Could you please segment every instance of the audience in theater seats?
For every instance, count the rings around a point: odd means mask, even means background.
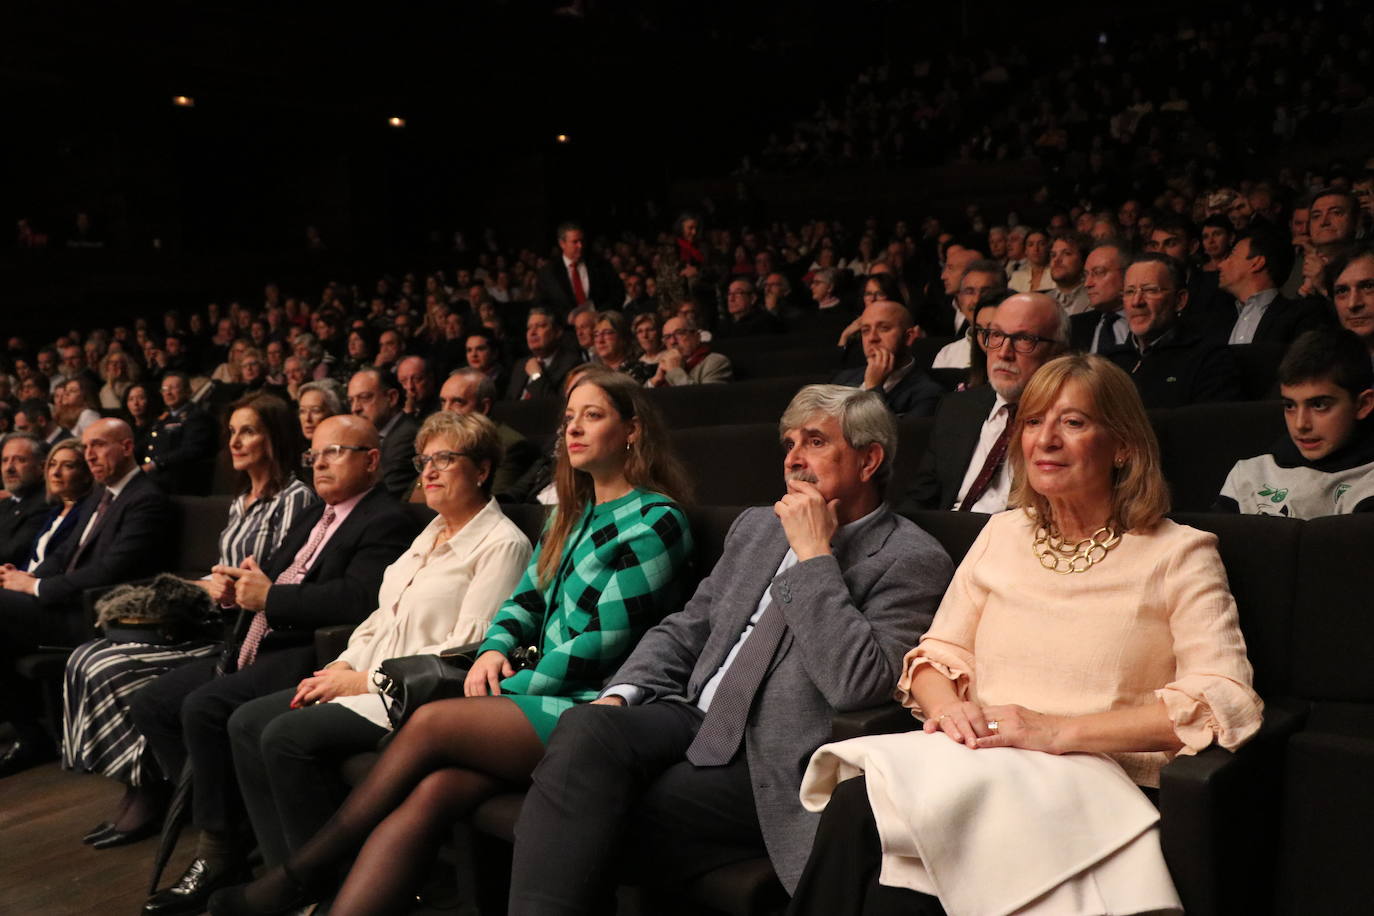
[[[840,386],[808,386],[795,397],[779,422],[788,492],[774,507],[749,509],[732,525],[720,561],[685,607],[646,635],[594,704],[571,711],[556,727],[517,821],[510,907],[511,914],[600,912],[624,866],[647,880],[677,883],[732,862],[767,855],[788,888],[796,882],[817,820],[797,802],[798,778],[804,761],[829,734],[832,714],[881,702],[891,694],[900,649],[923,631],[951,572],[948,557],[932,538],[886,508],[882,498],[896,447],[896,423],[877,395]]]
[[[702,332],[693,318],[673,317],[664,324],[662,333],[665,349],[658,362],[655,375],[645,383],[650,387],[675,386],[730,382],[733,378],[733,368],[728,356],[712,351],[710,344],[702,340]]]
[[[34,683],[17,675],[14,660],[41,645],[73,645],[86,641],[92,630],[82,604],[82,592],[89,588],[112,585],[157,572],[171,519],[167,497],[134,463],[132,434],[123,420],[103,419],[89,425],[82,439],[85,461],[100,491],[81,504],[69,535],[55,548],[46,549],[42,561],[30,571],[8,565],[0,568],[0,719],[9,720],[18,737],[0,757],[0,776],[53,756],[53,748],[36,720],[41,709]],[[53,448],[52,457],[67,460],[67,449]]]
[[[595,309],[613,309],[624,301],[624,289],[614,269],[602,259],[587,256],[584,250],[584,230],[578,223],[566,222],[557,227],[559,255],[540,268],[538,276],[538,300],[560,315],[568,315],[577,308],[590,305]]]
[[[144,739],[131,720],[128,703],[134,694],[154,679],[189,662],[218,655],[222,627],[217,615],[191,618],[161,607],[150,609],[163,615],[163,624],[156,629],[93,640],[79,647],[68,659],[65,675],[62,763],[66,769],[100,774],[126,786],[116,813],[88,832],[82,841],[98,849],[124,845],[153,834],[160,825],[172,782],[181,774],[160,772]],[[249,557],[266,566],[292,524],[318,500],[315,494],[294,476],[300,445],[297,422],[289,406],[273,395],[254,395],[233,404],[229,414],[227,443],[233,466],[242,482],[219,538],[219,566],[241,567]],[[210,597],[205,609],[232,604],[232,582],[225,575],[208,573],[194,583]]]
[[[811,760],[801,790],[808,809],[824,811],[814,848],[796,890],[789,916],[1011,911],[1031,900],[1045,912],[1176,912],[1181,908],[1160,849],[1152,797],[1165,762],[1218,744],[1232,751],[1251,737],[1261,724],[1262,703],[1251,687],[1252,671],[1214,536],[1167,520],[1169,488],[1159,472],[1158,445],[1139,398],[1125,373],[1100,356],[1073,355],[1050,362],[1029,381],[1011,438],[1017,509],[992,517],[962,561],[927,633],[905,658],[897,695],[925,725],[921,731],[828,744]],[[1032,784],[1043,802],[1017,811],[996,804],[990,786]],[[1019,838],[1014,868],[989,841],[994,833]],[[1084,812],[1083,798],[1100,799],[1101,812]],[[933,854],[935,844],[959,847],[958,855]],[[1123,886],[1109,879],[1124,866],[1131,878]],[[943,909],[921,893],[938,887]],[[865,776],[836,784],[856,768]]]
[[[122,408],[118,416],[129,424],[133,434],[135,445],[135,460],[141,466],[147,455],[147,450],[156,421],[163,411],[160,393],[157,386],[149,381],[140,381],[130,385],[124,392]]]
[[[965,369],[970,367],[973,317],[975,308],[987,293],[993,293],[999,303],[1006,296],[1006,276],[996,261],[983,259],[969,262],[958,282],[956,301],[962,321],[957,339],[941,348],[933,360],[931,368]]]
[[[363,418],[343,414],[320,422],[308,455],[315,466],[315,490],[322,501],[298,517],[264,567],[250,556],[240,566],[216,565],[211,572],[227,579],[225,603],[240,610],[239,640],[224,653],[228,673],[216,678],[216,658],[199,659],[166,673],[132,696],[131,711],[135,726],[148,742],[163,773],[175,780],[189,767],[193,788],[190,822],[199,830],[194,861],[172,885],[151,895],[143,909],[148,916],[201,912],[211,891],[242,876],[247,853],[240,830],[243,813],[233,770],[227,718],[244,702],[294,686],[315,670],[313,632],[319,626],[360,622],[372,611],[383,572],[411,542],[418,526],[377,481],[381,462],[380,440],[374,427]]]
[[[911,482],[903,502],[903,512],[924,509],[958,509],[966,511],[999,512],[1006,508],[1012,480],[1005,459],[1016,409],[1022,391],[1036,370],[1068,347],[1068,317],[1048,294],[1014,294],[998,306],[989,328],[978,332],[987,356],[989,385],[945,397],[937,410],[931,440]]]
[[[59,441],[72,438],[72,433],[53,422],[52,412],[47,402],[36,397],[21,400],[14,416],[14,430],[31,433],[42,441],[47,448]],[[27,384],[30,380],[26,380],[23,384]]]
[[[1220,261],[1218,273],[1219,304],[1192,325],[1214,341],[1232,344],[1268,343],[1287,345],[1303,332],[1330,323],[1329,307],[1319,299],[1296,300],[1283,297],[1276,288],[1288,272],[1292,256],[1290,243],[1265,223],[1258,223],[1238,235],[1229,253]]]
[[[940,292],[931,294],[915,316],[923,334],[931,336],[954,336],[962,332],[967,320],[961,308],[959,294],[965,274],[972,265],[985,259],[980,251],[958,244],[950,244],[946,250],[944,263],[934,287]]]
[[[427,419],[416,437],[424,501],[437,515],[384,573],[375,611],[351,634],[345,652],[294,687],[245,703],[228,720],[235,769],[265,864],[279,865],[323,826],[347,792],[338,774],[340,764],[351,754],[372,750],[392,726],[374,675],[385,659],[420,654],[437,654],[481,640],[501,604],[510,597],[532,553],[528,538],[503,515],[492,495],[492,483],[503,447],[496,426],[482,414],[439,412]]]
[[[1048,233],[1039,229],[1031,229],[1025,234],[1024,249],[1024,259],[1020,268],[1009,276],[1007,287],[1014,292],[1046,292],[1054,288],[1050,267],[1050,239]]]
[[[588,306],[582,306],[569,313],[568,322],[574,333],[565,344],[575,355],[579,363],[595,360],[594,342],[598,311]]]
[[[834,379],[834,384],[861,388],[876,393],[896,416],[931,416],[944,392],[913,359],[910,350],[919,333],[908,310],[898,302],[880,301],[867,306],[859,319],[859,335],[866,362],[865,366],[843,370]]]
[[[498,391],[506,390],[509,385],[509,373],[503,361],[499,343],[490,330],[483,328],[469,333],[466,346],[467,367],[483,373],[490,378]]]
[[[756,288],[751,280],[737,277],[729,283],[726,295],[726,317],[718,332],[723,337],[740,337],[781,333],[786,329],[781,319],[759,306]]]
[[[646,382],[655,373],[655,368],[640,361],[638,346],[623,315],[615,311],[598,312],[594,335],[595,364],[607,370],[625,374],[639,384]]]
[[[1050,272],[1054,287],[1050,294],[1071,317],[1088,311],[1091,307],[1088,294],[1084,284],[1085,261],[1093,245],[1093,237],[1080,233],[1066,233],[1055,238],[1050,248]]]
[[[53,391],[54,419],[58,426],[71,430],[72,435],[79,437],[89,425],[100,418],[100,414],[92,406],[97,400],[87,389],[92,385],[84,375],[76,375],[63,382]]]
[[[433,369],[428,360],[421,356],[411,355],[401,359],[397,365],[396,372],[397,381],[404,394],[403,412],[414,419],[419,423],[438,409],[437,387]]]
[[[1089,309],[1070,318],[1070,346],[1075,351],[1105,354],[1126,343],[1130,330],[1124,315],[1122,293],[1125,271],[1129,256],[1123,243],[1116,241],[1100,242],[1092,248],[1084,262],[1084,283]]]
[[[168,372],[162,378],[160,391],[165,410],[151,425],[141,468],[152,480],[169,493],[203,492],[218,443],[213,420],[200,405],[190,401],[190,384],[186,374],[179,372]]]
[[[493,421],[503,453],[493,459],[492,483],[487,489],[502,501],[509,501],[509,492],[539,456],[539,449],[519,432],[503,422]],[[458,415],[476,414],[489,417],[495,402],[496,390],[489,377],[471,368],[454,370],[440,390],[439,404],[443,411]],[[425,478],[422,472],[417,485],[420,499],[426,499]]]
[[[1236,359],[1225,345],[1203,340],[1179,317],[1190,301],[1183,264],[1167,255],[1148,252],[1135,257],[1126,271],[1123,291],[1124,313],[1131,330],[1131,339],[1108,356],[1131,375],[1147,408],[1170,408],[1199,403],[1243,400]]]
[[[1374,364],[1374,247],[1367,241],[1334,259],[1327,269],[1327,280],[1340,325],[1355,334],[1365,345]]]
[[[548,308],[537,306],[530,308],[527,318],[525,341],[531,355],[524,361],[515,363],[505,397],[512,400],[556,397],[561,395],[562,382],[568,371],[580,362],[578,355],[563,346],[563,328],[556,315]]]
[[[328,895],[342,866],[357,856],[329,911],[336,916],[401,911],[427,873],[443,837],[482,800],[510,785],[523,783],[543,755],[545,742],[561,714],[596,697],[607,675],[623,661],[645,629],[680,605],[693,538],[675,496],[684,492],[683,473],[668,449],[667,432],[641,387],[620,374],[592,368],[573,386],[566,403],[564,431],[558,445],[558,505],[518,586],[497,615],[468,674],[463,698],[438,700],[419,707],[391,741],[372,770],[323,829],[255,883],[216,894],[209,905],[214,914],[284,912]],[[581,824],[577,833],[562,832],[562,845],[575,834],[585,846]]]
[[[1353,334],[1340,328],[1306,332],[1296,340],[1280,365],[1278,375],[1288,433],[1269,453],[1241,460],[1230,470],[1215,507],[1219,511],[1301,518],[1374,511],[1374,397],[1374,371],[1363,343]]]
[[[1308,222],[1309,242],[1305,250],[1302,269],[1303,281],[1298,291],[1298,296],[1329,296],[1324,270],[1356,239],[1360,211],[1356,198],[1348,191],[1335,188],[1327,188],[1315,193],[1309,211]]]
[[[3,483],[3,491],[0,495],[0,565],[19,567],[26,566],[34,540],[43,526],[49,507],[44,497],[44,461],[47,449],[38,438],[29,433],[9,432],[0,439],[0,479]]]
[[[368,368],[359,371],[350,378],[347,391],[349,406],[353,414],[370,422],[379,436],[380,460],[380,486],[398,500],[407,497],[414,479],[412,460],[414,456],[414,438],[419,425],[415,418],[400,411],[401,392],[393,376],[377,368]]]
[[[81,511],[81,503],[91,492],[94,482],[84,456],[84,446],[80,440],[74,438],[60,441],[47,451],[44,466],[44,481],[47,497],[47,511],[23,561],[15,565],[32,573],[46,560],[49,554],[55,554],[63,543],[76,528],[80,519],[89,517]]]

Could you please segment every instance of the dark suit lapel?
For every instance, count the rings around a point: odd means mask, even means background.
[[[323,502],[316,502],[310,509],[306,511],[294,525],[278,549],[273,552],[270,568],[263,571],[270,579],[275,580],[294,560],[296,555],[306,543],[310,533],[323,515],[324,507]]]
[[[352,545],[357,541],[358,533],[368,526],[375,500],[382,498],[389,499],[381,484],[377,484],[363,497],[329,538],[310,566],[303,581],[314,581],[318,576],[326,553],[341,547],[352,554]]]
[[[952,459],[943,469],[950,475],[950,479],[942,482],[943,486],[954,493],[954,499],[958,498],[958,491],[979,441],[982,425],[986,420],[996,400],[996,392],[988,385],[985,394],[982,388],[978,390],[979,397],[971,397],[963,407],[967,412],[965,418],[955,426],[945,441]]]

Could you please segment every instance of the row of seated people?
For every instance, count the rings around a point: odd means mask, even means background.
[[[787,493],[772,509],[749,510],[730,531],[722,559],[681,611],[692,534],[679,507],[684,479],[644,390],[620,374],[588,373],[571,388],[558,453],[559,506],[534,551],[489,497],[500,441],[490,421],[441,413],[425,422],[417,462],[435,519],[416,539],[407,515],[375,487],[381,462],[377,429],[354,416],[329,417],[316,428],[311,452],[317,499],[294,482],[278,448],[290,431],[290,413],[266,400],[234,411],[230,426],[250,484],[234,505],[218,564],[200,584],[209,602],[241,613],[223,663],[182,632],[156,650],[106,638],[78,649],[68,669],[67,764],[108,773],[131,785],[127,809],[87,840],[115,846],[151,829],[158,785],[190,767],[199,837],[196,861],[177,883],[149,899],[145,912],[283,912],[336,891],[331,913],[376,913],[400,907],[451,821],[503,787],[533,781],[517,832],[512,911],[590,912],[615,874],[613,850],[672,850],[674,879],[767,851],[798,912],[887,912],[939,905],[911,891],[974,885],[979,863],[878,885],[881,852],[914,832],[962,830],[950,808],[911,822],[905,756],[985,784],[1032,777],[1066,798],[1089,779],[1146,828],[1155,816],[1147,798],[1165,759],[1219,742],[1235,748],[1259,727],[1260,708],[1213,538],[1162,519],[1169,503],[1150,426],[1130,378],[1104,358],[1079,356],[1054,359],[1026,379],[1015,424],[1002,439],[1014,471],[1013,511],[995,517],[950,582],[951,564],[936,542],[884,506],[896,422],[878,395],[840,386],[804,388],[781,418]],[[34,575],[6,572],[6,611],[71,594],[109,548],[158,523],[166,499],[136,472],[127,427],[105,419],[88,431],[89,469],[114,496],[83,508],[77,535]],[[375,746],[392,725],[371,675],[383,659],[467,643],[485,633],[464,683],[466,698],[424,704],[398,732],[367,779],[333,813],[339,787],[329,773],[349,751]],[[803,779],[803,763],[827,737],[829,714],[882,701],[895,685],[927,731],[891,753],[881,747],[831,748],[830,756],[882,776],[836,796],[813,851],[820,808],[840,767],[819,754]],[[1161,910],[1177,904],[1152,831],[1131,853],[1150,876],[1142,895],[1109,904]],[[321,623],[357,621],[374,608],[340,660],[317,672],[305,641]],[[242,877],[248,840],[234,830],[244,804],[271,870],[252,885],[208,895]],[[1114,755],[1099,774],[1051,765],[1037,752],[1096,751]],[[68,618],[70,629],[47,639],[72,639],[88,624]],[[1013,757],[980,752],[1011,745],[1029,753]],[[6,651],[33,640],[10,631]],[[1092,594],[1093,620],[1074,612]],[[1060,867],[1051,855],[1026,870]]]

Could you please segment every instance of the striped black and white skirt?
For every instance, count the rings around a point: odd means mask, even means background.
[[[129,711],[129,703],[135,693],[157,677],[191,661],[213,655],[221,648],[219,643],[200,640],[171,645],[115,642],[100,638],[78,647],[68,661],[64,679],[64,719],[63,766],[74,771],[97,773],[127,785],[140,786],[163,777],[145,739],[134,726]]]

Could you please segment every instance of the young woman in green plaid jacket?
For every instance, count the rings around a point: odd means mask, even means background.
[[[422,705],[396,735],[371,772],[319,834],[294,851],[289,861],[251,884],[219,891],[209,901],[213,914],[287,912],[328,895],[342,863],[357,857],[330,909],[331,916],[399,911],[430,870],[434,854],[454,824],[490,795],[526,783],[560,714],[576,703],[593,699],[645,630],[683,603],[686,570],[694,547],[687,521],[676,501],[686,495],[685,474],[668,450],[667,430],[638,385],[622,374],[590,369],[569,390],[558,444],[555,477],[559,501],[521,582],[493,621],[465,684],[466,697]]]

